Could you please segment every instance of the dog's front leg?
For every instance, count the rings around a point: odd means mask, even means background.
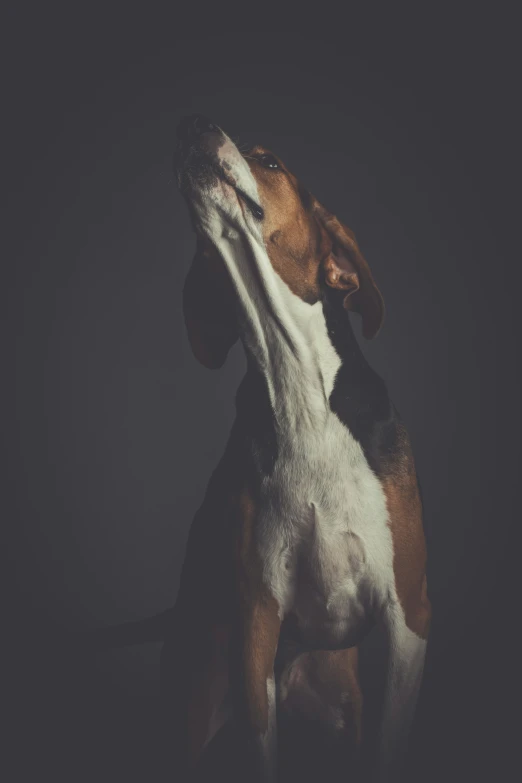
[[[391,783],[402,779],[407,743],[414,715],[422,678],[427,642],[427,633],[430,616],[429,603],[420,602],[416,613],[415,631],[408,627],[401,605],[397,602],[389,605],[385,611],[384,618],[389,644],[388,671],[376,778],[379,783]]]
[[[277,603],[265,588],[260,590],[258,595],[250,595],[243,608],[243,628],[241,650],[241,684],[245,723],[244,727],[252,748],[251,760],[256,769],[251,779],[264,783],[275,783],[277,775],[277,731],[276,708],[276,687],[274,675],[274,662],[278,642],[280,626]]]
[[[257,533],[258,517],[255,506],[249,493],[245,491],[239,498],[239,512],[240,516],[238,550],[238,632],[235,660],[231,659],[231,680],[235,685],[239,713],[243,719],[243,727],[250,750],[249,762],[254,769],[248,771],[248,779],[261,783],[275,783],[277,775],[277,747],[276,686],[274,674],[274,663],[278,645],[281,621],[278,602],[272,594],[263,577],[263,566]]]

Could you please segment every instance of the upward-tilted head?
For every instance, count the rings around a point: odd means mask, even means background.
[[[259,354],[266,350],[265,329],[279,330],[289,343],[299,342],[304,323],[321,301],[325,288],[338,289],[339,306],[358,312],[363,318],[363,334],[371,339],[381,327],[384,311],[383,300],[352,233],[318,202],[275,155],[261,146],[255,146],[243,154],[219,127],[200,115],[184,119],[179,126],[176,166],[179,185],[187,200],[198,239],[197,252],[187,279],[184,295],[185,313],[191,345],[198,359],[208,367],[221,367],[231,346],[240,335],[249,350]]]

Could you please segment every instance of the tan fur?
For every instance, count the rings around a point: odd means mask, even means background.
[[[326,651],[317,651],[309,653],[313,668],[312,678],[315,683],[332,701],[336,695],[342,694],[342,706],[344,722],[343,732],[348,740],[356,745],[361,744],[363,698],[358,679],[358,651],[355,646],[344,650]]]
[[[427,640],[431,615],[431,607],[427,594],[426,565],[426,549],[422,521],[422,506],[419,494],[417,479],[409,445],[406,441],[403,445],[403,454],[402,463],[392,476],[385,478],[382,482],[387,501],[394,552],[394,570],[397,593],[404,612],[408,628],[422,638]]]
[[[319,271],[318,245],[321,240],[318,227],[313,218],[302,203],[298,180],[280,163],[281,169],[275,172],[265,168],[256,161],[255,156],[266,151],[260,147],[255,147],[247,158],[248,163],[256,182],[261,201],[266,212],[262,227],[264,240],[271,263],[276,271],[294,293],[305,301],[316,302],[319,295],[318,275]]]
[[[272,266],[294,294],[310,304],[316,302],[320,294],[319,283],[322,273],[328,285],[347,291],[344,306],[361,314],[363,318],[363,330],[365,337],[372,338],[379,331],[384,315],[384,304],[367,263],[362,255],[352,231],[343,224],[308,193],[305,204],[302,197],[305,192],[294,175],[290,173],[278,158],[280,168],[276,172],[266,169],[256,161],[256,156],[268,151],[261,147],[255,147],[246,159],[254,177],[265,213],[263,224],[263,237]]]
[[[272,676],[280,629],[279,608],[277,602],[262,582],[261,566],[255,546],[255,506],[249,491],[245,490],[239,498],[240,518],[240,526],[238,546],[239,564],[238,570],[240,595],[242,638],[241,662],[245,693],[247,714],[252,728],[262,735],[268,729],[268,709],[267,680]]]
[[[358,313],[362,316],[364,338],[373,339],[381,328],[384,317],[384,303],[383,298],[375,282],[369,266],[361,252],[356,240],[355,234],[336,217],[318,202],[314,200],[313,211],[333,242],[333,257],[346,257],[349,272],[355,267],[359,284],[355,291],[351,291],[344,301],[344,306],[348,309]],[[338,264],[342,270],[343,263]],[[337,287],[344,288],[343,284]]]

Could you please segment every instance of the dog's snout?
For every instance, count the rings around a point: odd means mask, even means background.
[[[200,114],[196,114],[183,118],[177,128],[177,136],[181,141],[190,143],[198,140],[203,134],[216,132],[220,129],[206,117]]]
[[[260,205],[255,182],[247,164],[237,147],[220,128],[203,115],[197,114],[183,118],[177,128],[178,142],[174,159],[180,185],[189,181],[196,187],[202,187],[218,181],[222,182],[219,190],[223,190],[223,184],[240,199],[254,218],[259,221],[264,218],[264,211]],[[229,203],[236,203],[234,197]]]

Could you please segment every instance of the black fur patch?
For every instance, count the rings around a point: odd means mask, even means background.
[[[403,453],[404,440],[407,436],[398,414],[390,399],[385,383],[369,365],[361,352],[350,323],[349,316],[342,304],[344,293],[325,288],[323,292],[323,308],[329,337],[342,362],[329,400],[331,409],[360,444],[371,468],[378,476],[382,477],[393,472]]]
[[[253,363],[249,363],[247,372],[238,389],[236,396],[237,425],[246,442],[247,450],[253,460],[257,472],[266,476],[271,475],[278,455],[278,450],[274,414],[270,401],[266,381],[262,374]]]

